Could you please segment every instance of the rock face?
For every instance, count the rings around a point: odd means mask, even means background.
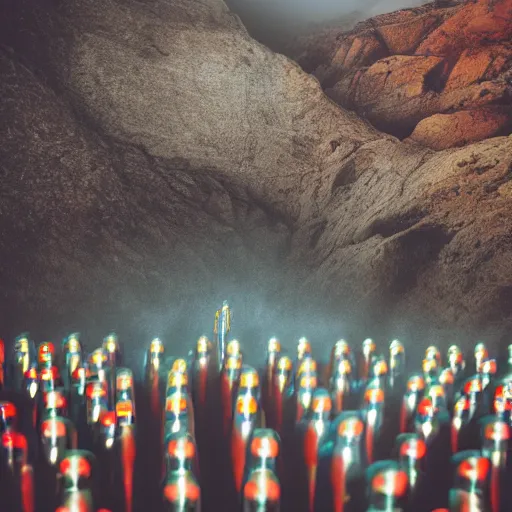
[[[75,0],[68,2],[3,1],[1,17],[2,51],[1,109],[2,125],[2,189],[0,258],[4,322],[14,330],[49,328],[52,336],[56,325],[80,329],[93,323],[99,332],[119,326],[121,318],[147,337],[149,326],[174,334],[176,322],[199,332],[211,325],[212,310],[227,296],[237,304],[238,314],[254,324],[253,313],[264,305],[270,312],[260,327],[267,331],[280,291],[289,292],[292,283],[279,279],[296,221],[310,216],[311,203],[300,199],[309,186],[307,176],[321,172],[325,159],[332,156],[331,142],[340,138],[343,125],[351,127],[336,150],[339,160],[359,144],[382,137],[354,115],[346,115],[325,97],[315,80],[303,73],[297,65],[254,42],[221,0],[140,2]]]
[[[436,153],[411,140],[403,143],[378,131],[325,96],[317,81],[289,60],[254,42],[221,0],[106,0],[100,3],[89,0],[49,1],[11,0],[0,13],[1,55],[0,108],[2,139],[0,274],[2,323],[10,334],[27,327],[54,337],[69,328],[86,328],[92,337],[112,328],[123,329],[134,343],[156,333],[174,339],[199,334],[211,324],[211,311],[226,295],[234,300],[246,336],[261,338],[279,331],[287,343],[302,331],[314,336],[347,334],[383,336],[405,334],[420,342],[440,334],[464,342],[467,336],[486,335],[497,341],[512,323],[512,240],[507,222],[511,215],[512,138],[504,137]],[[410,73],[419,77],[440,65],[438,56],[409,56]],[[395,76],[402,92],[414,98],[421,82]],[[375,49],[363,41],[352,57],[362,63]],[[420,109],[412,100],[407,109]]]
[[[411,135],[411,139],[428,146],[433,146],[439,149],[443,149],[463,145],[485,139],[489,133],[497,133],[509,123],[509,115],[499,107],[490,107],[478,109],[458,111],[451,114],[435,114],[419,122]]]
[[[365,117],[377,128],[401,138],[408,137],[434,149],[444,149],[512,132],[512,0],[477,0],[466,2],[438,2],[419,8],[376,17],[359,24],[352,31],[337,34],[334,46],[331,37],[325,36],[331,43],[327,46],[312,37],[308,47],[295,57],[305,70],[316,75],[329,96],[341,105],[354,110]],[[462,131],[456,128],[458,120],[471,120]],[[323,51],[322,57],[318,57],[320,45]],[[456,134],[450,133],[455,126]]]

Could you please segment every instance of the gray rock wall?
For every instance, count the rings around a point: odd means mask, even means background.
[[[418,343],[441,334],[449,338],[485,334],[500,340],[512,318],[509,215],[512,139],[498,138],[461,149],[436,153],[382,134],[326,98],[317,81],[292,62],[255,42],[220,0],[134,1],[22,1],[4,3],[0,18],[1,58],[0,105],[2,148],[0,272],[4,323],[13,334],[18,329],[39,329],[46,336],[61,336],[67,328],[80,328],[94,336],[109,328],[125,330],[136,342],[146,335],[164,334],[181,344],[183,336],[210,329],[212,311],[226,294],[234,298],[243,335],[256,341],[277,332],[286,344],[301,330],[330,342],[340,334],[385,336],[402,333]]]

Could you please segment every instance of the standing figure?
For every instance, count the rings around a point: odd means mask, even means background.
[[[367,512],[403,512],[405,509],[405,499],[408,487],[408,482],[407,473],[403,470],[398,462],[386,460],[374,463],[367,469],[368,495],[368,503]]]
[[[504,421],[492,415],[484,418],[481,423],[482,427],[482,455],[488,459],[491,463],[490,476],[490,496],[491,512],[499,512],[502,510],[510,510],[512,494],[509,489],[509,480],[507,472],[507,466],[508,444],[510,440],[510,426]]]
[[[227,302],[225,300],[221,309],[216,312],[214,326],[214,341],[217,346],[217,350],[218,370],[220,371],[224,362],[225,356],[227,336],[231,329],[231,311]]]
[[[279,512],[281,500],[281,487],[277,472],[277,460],[280,450],[280,444],[278,435],[272,429],[255,429],[251,443],[248,464],[247,478],[244,484],[242,504],[242,512]]]
[[[194,441],[190,434],[182,432],[171,435],[167,443],[167,471],[163,487],[163,494],[164,508],[165,512],[200,512],[201,490],[193,470],[194,462],[196,455],[196,446]]]
[[[454,455],[452,460],[455,467],[455,474],[454,485],[450,491],[449,502],[450,512],[463,512],[467,511],[476,512],[487,512],[487,486],[491,465],[489,459],[485,458],[479,451],[473,450],[469,450]]]
[[[384,411],[385,393],[383,389],[379,388],[368,388],[365,393],[364,398],[364,403],[363,408],[365,420],[365,447],[368,464],[372,464],[376,459],[379,454],[375,452],[380,441],[381,430],[384,418]]]
[[[235,407],[231,437],[231,460],[232,466],[234,487],[238,498],[241,498],[242,487],[246,470],[246,466],[248,450],[254,430],[258,427],[258,419],[260,411],[259,403],[252,391],[246,388],[243,390],[240,386],[235,403]]]
[[[372,339],[368,338],[363,341],[362,346],[362,356],[360,365],[359,370],[359,377],[363,386],[367,381],[370,376],[371,367],[372,365],[373,359],[376,353],[376,344]]]
[[[277,376],[277,364],[281,354],[281,344],[277,338],[271,338],[268,343],[264,370],[263,374],[262,391],[262,406],[269,425],[275,425],[276,420],[275,399],[274,393],[275,391],[275,380]]]
[[[60,471],[62,486],[62,491],[60,499],[60,506],[57,510],[65,510],[85,512],[95,512],[96,508],[93,479],[95,478],[93,466],[95,466],[95,458],[92,453],[81,450],[72,450],[67,452],[60,464]]]
[[[412,432],[414,428],[413,425],[413,421],[416,410],[423,395],[425,387],[425,381],[422,375],[418,374],[413,374],[408,380],[406,386],[406,390],[402,400],[402,404],[400,414],[400,433]]]
[[[365,499],[365,462],[363,454],[364,423],[359,413],[354,411],[342,412],[338,421],[331,459],[330,470],[330,478],[326,479],[331,485],[332,507],[333,512],[356,512],[362,509]],[[322,480],[322,474],[319,479]]]

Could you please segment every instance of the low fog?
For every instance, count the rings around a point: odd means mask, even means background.
[[[401,9],[415,7],[427,3],[429,3],[421,0],[229,0],[230,4],[246,8],[249,6],[254,10],[259,10],[263,13],[266,11],[274,11],[287,14],[291,19],[315,22],[319,22],[341,17],[355,12],[359,13],[365,18]]]
[[[229,8],[239,16],[249,32],[253,37],[272,49],[287,54],[286,47],[294,36],[301,34],[320,24],[324,26],[333,25],[345,29],[350,29],[355,23],[374,16],[402,9],[416,7],[430,2],[419,0],[225,0]]]

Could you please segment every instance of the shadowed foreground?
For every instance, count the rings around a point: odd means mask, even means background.
[[[145,355],[143,375],[136,385],[133,371],[123,366],[122,348],[114,333],[106,337],[101,347],[85,357],[77,334],[66,337],[58,354],[52,343],[33,344],[26,335],[18,337],[13,350],[8,353],[0,372],[0,497],[9,512],[29,512],[34,502],[36,512],[196,511],[252,511],[337,512],[374,511],[430,512],[439,509],[457,512],[476,502],[479,510],[504,511],[512,504],[510,490],[504,483],[511,475],[509,452],[512,399],[512,349],[505,358],[493,359],[486,346],[480,342],[469,355],[453,344],[444,357],[436,346],[429,346],[423,356],[407,359],[404,345],[395,339],[388,347],[367,339],[359,346],[337,340],[330,355],[301,337],[294,351],[287,353],[275,337],[261,351],[262,366],[256,371],[239,341],[229,338],[232,316],[226,302],[216,317],[213,343],[203,336],[184,359],[167,353],[161,340],[153,339]]]

